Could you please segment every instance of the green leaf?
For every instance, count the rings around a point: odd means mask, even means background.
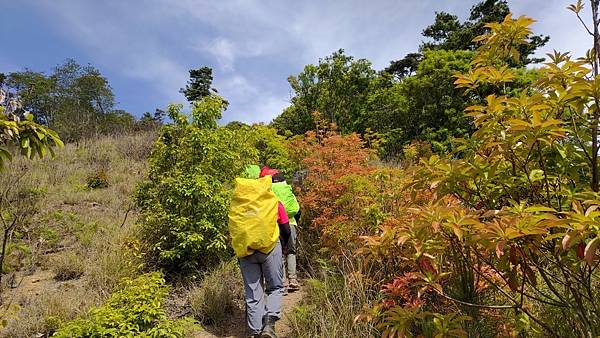
[[[26,138],[22,138],[20,144],[22,148],[28,148],[30,144],[30,139],[25,137]]]
[[[541,206],[537,205],[539,206],[533,206],[529,207],[524,210],[526,212],[532,213],[539,212],[550,212],[554,213],[557,211],[554,209],[549,207]]]
[[[538,169],[534,169],[529,173],[529,177],[530,181],[534,182],[542,180],[544,177],[544,173],[542,170]]]

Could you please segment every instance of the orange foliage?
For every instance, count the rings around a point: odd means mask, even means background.
[[[305,181],[306,192],[299,195],[305,219],[309,219],[311,230],[316,230],[322,238],[320,244],[334,248],[342,238],[356,238],[348,223],[355,222],[361,210],[357,210],[361,205],[348,205],[338,201],[349,191],[351,183],[346,178],[353,175],[368,176],[376,170],[369,162],[373,155],[371,150],[363,148],[363,143],[359,136],[355,134],[344,136],[332,133],[320,139],[312,131],[303,139],[292,142],[292,148],[303,152],[308,155],[301,161],[301,167],[308,171]]]

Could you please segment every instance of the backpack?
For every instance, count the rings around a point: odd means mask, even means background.
[[[247,165],[243,173],[242,172],[242,177],[252,179],[258,179],[260,174],[260,167],[257,165]]]
[[[281,182],[273,183],[271,188],[276,196],[283,205],[289,218],[291,223],[295,224],[294,216],[299,212],[300,208],[299,204],[293,192],[292,187],[285,182]]]
[[[258,179],[252,179],[236,178],[236,183],[231,202],[228,217],[228,226],[232,241],[232,246],[235,252],[238,257],[244,257],[250,255],[256,250],[266,254],[272,251],[279,239],[279,229],[277,221],[278,213],[278,199],[271,190],[271,176]]]

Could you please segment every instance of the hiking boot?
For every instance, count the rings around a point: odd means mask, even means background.
[[[297,279],[293,278],[289,280],[288,288],[290,292],[292,292],[297,290],[301,287],[300,286],[298,282]]]
[[[271,316],[266,316],[264,326],[261,333],[260,338],[278,338],[275,332],[275,323],[278,319],[277,317]]]

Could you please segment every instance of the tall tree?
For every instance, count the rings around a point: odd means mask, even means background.
[[[487,29],[485,25],[492,22],[502,22],[506,16],[510,13],[510,8],[506,0],[484,0],[471,7],[469,19],[461,23],[456,15],[451,14],[444,12],[437,12],[434,23],[423,30],[423,36],[432,40],[424,43],[420,46],[420,50],[433,49],[458,50],[469,50],[473,51],[477,48],[478,44],[472,40],[476,37],[485,33]],[[530,58],[537,48],[544,46],[549,40],[548,36],[528,34],[528,38],[530,43],[519,47],[521,55],[519,60],[515,65],[524,65],[543,61],[543,58]]]
[[[422,53],[409,53],[402,59],[394,61],[391,61],[389,66],[385,70],[385,72],[395,75],[399,80],[412,75],[416,72],[418,66],[423,57]]]
[[[99,122],[106,113],[112,111],[114,104],[114,96],[106,78],[103,77],[97,69],[90,65],[82,66],[72,59],[68,59],[65,63],[55,68],[54,72],[51,77],[56,83],[55,95],[58,101],[57,115],[53,123],[55,127],[66,139],[71,141],[90,136],[99,132]]]
[[[217,93],[217,90],[211,87],[213,79],[212,73],[212,69],[208,67],[201,67],[201,68],[189,70],[189,74],[190,78],[185,88],[181,88],[180,92],[184,94],[187,99],[190,103],[201,100],[203,98],[209,96],[212,92]]]
[[[336,124],[342,132],[348,132],[365,129],[358,123],[363,112],[371,82],[378,76],[369,61],[364,59],[354,60],[354,58],[345,54],[344,50],[340,49],[324,59],[320,59],[318,65],[307,65],[301,73],[296,76],[290,76],[288,80],[294,92],[292,99],[292,106],[286,110],[284,114],[275,119],[273,123],[283,130],[288,130],[301,133],[313,128],[312,113],[316,111],[320,112],[328,121]]]
[[[98,130],[101,134],[108,135],[119,135],[129,133],[134,130],[136,121],[134,116],[128,112],[124,110],[120,109],[116,109],[112,111],[103,115],[99,122]]]
[[[30,70],[12,73],[7,77],[7,85],[20,95],[24,108],[33,113],[37,121],[46,125],[52,125],[53,118],[57,110],[56,96],[54,94],[56,87],[56,82],[51,78],[46,76],[42,73],[35,72]]]
[[[437,13],[435,22],[424,30],[423,35],[432,40],[422,45],[419,53],[409,53],[403,59],[394,61],[383,71],[376,73],[367,60],[355,60],[341,50],[319,61],[319,65],[307,65],[299,75],[291,76],[288,80],[294,92],[290,105],[271,124],[282,133],[301,134],[316,127],[312,114],[316,111],[329,122],[335,122],[342,133],[357,132],[363,134],[377,133],[381,138],[380,146],[385,157],[394,157],[402,153],[402,148],[413,140],[429,141],[436,152],[446,152],[452,148],[452,139],[456,137],[467,137],[473,130],[472,120],[463,114],[465,107],[480,101],[488,95],[497,94],[492,87],[483,87],[476,93],[465,94],[463,89],[458,89],[453,85],[455,73],[468,71],[476,44],[472,39],[488,30],[485,26],[489,23],[502,22],[509,12],[508,3],[503,0],[484,0],[472,7],[469,19],[462,23],[457,16],[447,13]],[[515,72],[514,84],[508,84],[503,88],[507,95],[515,95],[515,89],[532,83],[536,77],[536,72],[526,70],[525,65],[536,60],[530,58],[535,49],[546,43],[549,38],[528,33],[526,37],[532,44],[518,46],[520,58],[516,61],[508,60],[508,64]]]
[[[485,25],[492,22],[502,22],[510,12],[510,8],[506,0],[484,0],[471,7],[469,18],[463,22],[459,20],[458,16],[447,12],[436,12],[434,22],[422,31],[422,35],[430,40],[421,44],[419,48],[420,53],[410,53],[401,59],[392,61],[385,71],[401,79],[413,73],[422,58],[422,52],[426,50],[462,50],[475,51],[478,45],[474,40],[474,38],[485,33],[487,29]],[[532,56],[537,49],[545,45],[549,40],[548,36],[528,34],[529,45],[519,45],[520,61],[511,61],[511,65],[518,66],[541,62],[544,58],[533,58]]]
[[[467,103],[469,98],[461,94],[462,90],[454,88],[453,81],[453,73],[468,70],[473,53],[469,51],[452,51],[438,50],[436,51],[426,51],[414,74],[390,86],[375,87],[369,95],[368,105],[364,117],[368,119],[366,125],[372,130],[382,135],[381,156],[388,158],[401,154],[403,147],[413,140],[424,140],[433,144],[436,151],[441,152],[448,150],[451,137],[467,136],[472,128],[470,120],[464,115],[463,110]]]
[[[7,81],[8,86],[18,94],[22,101],[24,108],[33,113],[38,121],[54,129],[67,141],[72,141],[98,133],[99,127],[104,115],[112,112],[114,104],[114,96],[107,79],[100,74],[99,70],[90,65],[82,66],[72,59],[67,59],[63,64],[56,67],[50,76],[29,70],[9,74]]]

